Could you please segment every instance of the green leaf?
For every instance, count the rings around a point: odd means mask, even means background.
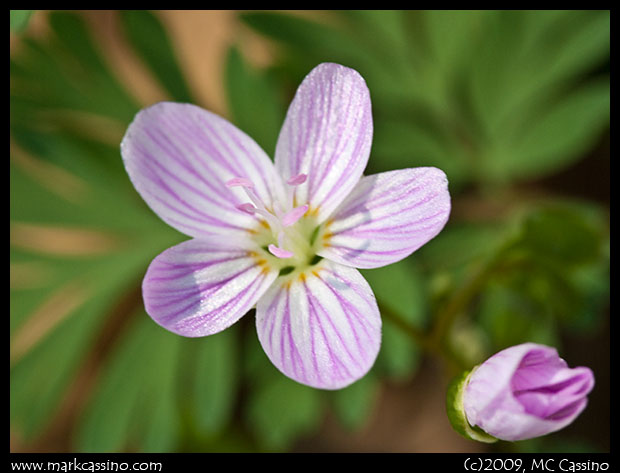
[[[26,297],[33,298],[36,302],[30,305],[24,304],[12,305],[12,333],[20,332],[20,336],[14,335],[11,341],[12,354],[15,358],[15,363],[11,370],[11,419],[26,438],[33,435],[45,424],[75,372],[96,338],[102,323],[102,316],[113,308],[117,297],[123,294],[136,283],[136,272],[145,265],[144,253],[136,252],[135,254],[107,255],[95,264],[83,261],[72,266],[75,271],[65,285],[63,279],[54,282],[54,286],[35,292],[12,291],[11,299]],[[13,313],[15,309],[31,306],[41,311],[48,306],[45,317],[56,317],[57,322],[50,326],[45,325],[46,331],[26,345],[22,341],[26,335],[34,336],[25,331],[29,324],[40,327],[42,316],[40,312],[35,322],[31,322],[31,313]],[[55,265],[60,266],[67,265],[61,260],[56,260]],[[53,305],[49,300],[54,294],[57,301]],[[75,300],[70,304],[66,304],[66,300]],[[40,381],[43,372],[45,382]]]
[[[231,417],[236,397],[236,390],[238,383],[238,335],[234,329],[229,329],[217,334],[196,340],[190,353],[192,358],[191,363],[193,374],[192,414],[200,432],[212,435],[222,430],[227,424]]]
[[[150,70],[160,82],[173,99],[180,102],[194,103],[194,101],[179,64],[172,45],[161,22],[152,12],[145,10],[124,10],[120,12],[122,23],[131,44]]]
[[[71,314],[68,319],[54,330],[25,355],[10,371],[10,418],[12,427],[22,438],[29,440],[35,437],[47,423],[80,364],[84,353],[90,348],[97,325],[97,320],[102,300],[93,300]],[[16,295],[12,294],[12,301]]]
[[[55,127],[56,122],[40,112],[50,110],[66,109],[97,114],[127,123],[132,119],[138,109],[136,102],[119,83],[101,56],[83,19],[76,13],[54,11],[49,14],[50,24],[54,33],[47,40],[23,38],[20,51],[11,58],[11,120],[21,115],[32,128],[47,117],[51,126]],[[32,120],[36,116],[38,120]]]
[[[397,263],[380,268],[360,271],[369,282],[378,301],[380,310],[388,310],[398,317],[415,327],[421,329],[426,325],[429,313],[426,286],[422,275],[410,261],[404,260]],[[420,349],[412,340],[397,327],[390,323],[389,318],[383,316],[382,341],[382,347],[377,361],[378,365],[383,367],[390,377],[400,380],[407,379],[414,375],[420,360]]]
[[[233,121],[236,125],[251,137],[273,158],[276,144],[285,116],[285,107],[278,93],[277,85],[269,75],[254,69],[244,59],[237,47],[230,47],[227,58],[225,77],[229,103]]]
[[[43,271],[44,280],[38,288],[11,291],[11,307],[10,330],[12,338],[12,350],[16,353],[17,361],[11,371],[12,391],[11,420],[26,437],[32,436],[45,424],[88,350],[105,316],[118,299],[137,284],[149,261],[164,248],[178,240],[178,235],[156,220],[129,194],[123,195],[113,183],[78,182],[76,198],[50,191],[59,187],[45,188],[41,184],[62,186],[65,175],[60,179],[34,164],[16,166],[12,158],[11,163],[11,213],[12,229],[23,228],[11,241],[11,264],[24,263]],[[73,253],[71,247],[64,242],[62,251],[54,250],[65,238],[87,234],[85,252]],[[30,324],[40,325],[45,318],[46,332],[24,345]],[[56,246],[47,247],[44,232],[53,229],[52,241],[57,241]],[[76,158],[76,153],[69,153],[63,158],[88,161],[86,153]],[[37,373],[46,373],[45,387],[41,389]],[[55,149],[53,145],[49,148],[53,156]],[[30,166],[42,173],[37,175]],[[61,166],[55,170],[66,172]],[[55,318],[59,322],[49,325]]]
[[[526,214],[516,219],[518,223],[493,276],[482,290],[478,310],[478,320],[489,336],[496,350],[527,341],[534,341],[550,345],[558,345],[558,328],[560,324],[571,328],[592,329],[600,322],[607,299],[609,283],[608,257],[606,253],[607,227],[605,215],[595,206],[564,203],[549,203],[532,209]]]
[[[476,48],[478,52],[473,58],[470,68],[469,84],[474,106],[488,135],[501,140],[501,135],[531,121],[531,109],[536,109],[535,115],[541,114],[549,105],[549,98],[577,82],[583,74],[602,64],[608,56],[609,46],[609,12],[581,11],[494,11],[487,14],[482,26],[483,30]]]
[[[495,443],[497,439],[484,432],[479,428],[475,426],[471,426],[468,422],[464,411],[463,402],[463,398],[464,390],[468,383],[470,377],[475,368],[471,371],[467,371],[456,377],[451,381],[447,389],[446,402],[446,411],[450,422],[455,431],[464,437],[473,440],[485,443]]]
[[[610,305],[610,270],[608,256],[602,261],[576,269],[573,273],[568,275],[569,283],[578,293],[579,300],[570,306],[570,310],[559,315],[561,323],[570,330],[578,334],[593,333],[600,329],[603,321],[606,307]]]
[[[492,134],[492,130],[497,127],[497,117],[505,103],[513,92],[511,84],[513,74],[512,70],[513,64],[522,44],[521,37],[525,28],[525,21],[523,13],[512,11],[489,11],[480,27],[481,31],[478,41],[475,45],[476,53],[472,56],[467,78],[467,94],[472,104],[472,113],[480,124],[484,134]]]
[[[168,451],[174,447],[178,428],[178,415],[175,410],[177,389],[175,381],[182,338],[167,332],[157,325],[141,310],[102,374],[102,378],[88,406],[78,430],[77,444],[80,451],[93,452],[108,452],[125,450],[131,445],[141,445],[140,450],[153,451]]]
[[[494,223],[451,223],[446,227],[431,242],[417,251],[421,264],[430,271],[448,270],[452,271],[462,266],[488,258],[499,249],[507,237],[504,227]]]
[[[531,292],[534,286],[548,283],[545,279],[538,278],[533,282],[534,276],[528,275],[528,285],[514,281],[503,281],[503,283],[491,283],[483,292],[478,320],[491,342],[490,351],[495,352],[508,347],[527,342],[539,343],[552,346],[558,346],[558,341],[557,327],[548,306],[544,301],[538,300]]]
[[[379,116],[375,121],[375,127],[373,139],[372,154],[369,164],[369,168],[373,173],[408,167],[435,166],[446,172],[451,185],[457,185],[467,179],[470,172],[466,156],[463,151],[453,140],[452,136],[447,135],[430,124],[428,119],[415,121],[408,117],[402,117],[396,118]]]
[[[560,13],[536,12],[524,13],[525,21],[523,31],[525,35],[524,41],[520,43],[521,49],[515,55],[511,63],[511,73],[508,79],[506,95],[501,109],[495,118],[500,128],[504,121],[511,121],[511,115],[518,117],[522,115],[521,109],[543,101],[546,95],[552,94],[558,87],[575,82],[582,75],[601,65],[609,56],[610,17],[608,11],[565,11]],[[534,33],[529,32],[534,29]]]
[[[386,67],[384,55],[372,55],[351,32],[336,25],[331,26],[294,15],[268,12],[252,12],[239,14],[240,19],[256,31],[280,43],[283,47],[283,52],[287,54],[286,64],[294,66],[295,70],[303,75],[294,78],[297,86],[303,76],[321,62],[333,62],[354,68],[360,72],[373,91],[374,96],[381,96],[393,103],[402,105],[404,101],[411,101],[411,98],[419,96],[417,87],[407,88],[413,83],[409,80],[416,77],[405,68],[405,76],[402,69],[394,70]]]
[[[32,14],[35,10],[10,10],[10,30],[16,33],[18,33],[26,29],[29,21]]]
[[[509,142],[503,145],[504,151],[496,156],[497,162],[489,163],[497,174],[509,175],[522,178],[547,174],[567,166],[579,158],[600,139],[602,133],[608,125],[610,109],[609,84],[606,79],[588,84],[567,95],[527,123],[526,128],[511,137]]]
[[[281,451],[290,446],[299,436],[312,433],[318,426],[321,420],[323,408],[320,397],[320,392],[315,389],[296,383],[282,375],[259,387],[249,400],[246,415],[246,421],[255,434],[257,440],[268,450]]]
[[[348,428],[352,430],[358,429],[362,427],[371,413],[379,392],[380,384],[376,378],[370,373],[346,388],[333,392],[332,397],[334,407],[340,421]]]
[[[428,43],[433,62],[438,71],[443,71],[448,75],[452,75],[454,69],[464,62],[468,61],[476,37],[475,34],[479,28],[484,12],[470,10],[466,11],[436,10],[424,11],[425,23]]]
[[[366,60],[364,54],[350,36],[341,30],[294,15],[268,12],[250,12],[240,14],[240,19],[255,30],[273,39],[284,43],[287,47],[306,52],[312,58],[318,58],[322,61],[330,61],[344,64]]]
[[[521,237],[517,244],[531,253],[536,261],[542,261],[563,268],[570,268],[596,261],[602,256],[604,239],[607,229],[602,216],[591,207],[565,204],[552,204],[535,209],[524,218]]]
[[[417,57],[419,53],[418,49],[411,50],[406,25],[405,12],[401,10],[349,10],[340,13],[349,18],[350,25],[359,40],[364,42],[366,46],[373,49],[372,53],[387,61],[398,61],[402,64],[391,64],[396,67],[404,66],[411,60]]]

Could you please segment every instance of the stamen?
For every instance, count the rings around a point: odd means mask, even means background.
[[[307,180],[307,174],[302,173],[297,175],[290,177],[286,182],[292,187],[287,190],[287,199],[289,208],[294,208],[296,187],[303,183]]]
[[[279,258],[285,259],[293,257],[297,254],[305,253],[308,248],[308,243],[305,238],[294,225],[304,216],[309,209],[309,205],[293,206],[295,190],[297,186],[307,181],[307,174],[299,174],[287,179],[288,189],[289,205],[283,205],[278,200],[274,201],[269,209],[258,195],[251,181],[244,177],[236,177],[229,180],[225,183],[227,187],[241,187],[251,202],[247,202],[235,205],[238,210],[251,215],[260,215],[265,219],[273,235],[277,235],[277,243],[271,244],[266,247],[270,253]]]
[[[226,186],[230,188],[231,187],[241,186],[254,205],[249,203],[239,204],[236,209],[252,214],[257,213],[265,217],[269,224],[273,226],[274,224],[278,227],[277,219],[267,210],[265,205],[254,190],[254,187],[252,183],[249,179],[241,177],[236,177],[226,182]]]
[[[291,258],[295,254],[291,252],[280,248],[272,244],[271,244],[269,245],[268,246],[268,250],[275,256],[282,259]]]
[[[308,210],[308,204],[302,206],[294,208],[294,209],[286,214],[281,218],[282,226],[287,227],[292,225],[298,221]]]
[[[250,199],[258,209],[265,210],[266,212],[266,208],[264,204],[252,188],[244,187],[244,189],[246,193]]]
[[[287,179],[287,184],[294,186],[300,185],[301,184],[305,182],[307,178],[307,174],[302,173]]]

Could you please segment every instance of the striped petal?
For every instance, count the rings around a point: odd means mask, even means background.
[[[134,186],[152,210],[170,225],[189,236],[198,237],[211,234],[240,234],[256,224],[257,217],[238,210],[237,206],[250,200],[241,187],[229,188],[225,183],[235,178],[247,178],[254,186],[254,192],[271,208],[275,200],[284,201],[284,188],[273,164],[263,150],[248,136],[223,118],[194,105],[166,102],[162,102],[140,111],[131,123],[121,144],[121,151],[126,169]]]
[[[331,63],[324,63],[312,70],[300,85],[290,106],[276,146],[275,164],[282,177],[286,179],[302,174],[307,174],[307,180],[295,189],[296,205],[308,204],[312,213],[322,222],[341,203],[360,178],[367,164],[372,140],[372,121],[370,95],[364,79],[355,70]]]
[[[445,174],[439,169],[428,167],[392,171],[363,177],[353,191],[334,213],[327,224],[325,236],[325,247],[318,254],[342,264],[362,268],[376,268],[396,262],[406,257],[437,235],[446,223],[450,212],[450,198]]]
[[[160,325],[177,334],[190,337],[197,337],[209,335],[219,332],[233,324],[252,308],[277,277],[277,271],[269,270],[265,261],[257,258],[251,250],[251,243],[229,239],[224,242],[210,240],[212,239],[190,240],[168,249],[155,258],[149,266],[143,282],[143,296],[147,313]]]
[[[327,389],[340,389],[352,383],[366,374],[373,364],[379,351],[381,336],[381,321],[375,298],[369,285],[356,269],[323,260],[310,271],[295,278],[280,278],[257,303],[257,329],[260,343],[273,364],[286,375],[299,382],[313,387]]]

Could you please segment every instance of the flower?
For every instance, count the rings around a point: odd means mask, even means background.
[[[478,427],[495,438],[512,441],[522,440],[541,436],[561,429],[570,424],[586,407],[588,394],[594,386],[593,372],[587,367],[568,368],[566,362],[559,357],[555,348],[532,343],[525,343],[502,350],[491,357],[472,371],[463,392],[463,406],[469,424]]]
[[[175,333],[190,337],[208,336],[226,329],[255,306],[258,339],[272,363],[284,374],[301,383],[324,389],[339,389],[362,377],[374,364],[381,342],[381,319],[373,292],[356,268],[377,268],[403,259],[438,234],[448,220],[450,202],[445,173],[432,167],[398,170],[362,177],[371,149],[372,121],[369,91],[360,73],[340,65],[325,62],[312,70],[297,90],[278,138],[274,164],[251,138],[223,118],[194,105],[162,102],[138,112],[121,143],[122,158],[133,185],[153,211],[168,224],[192,238],[159,254],[150,264],[142,284],[146,311],[158,324]]]

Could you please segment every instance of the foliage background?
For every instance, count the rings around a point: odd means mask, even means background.
[[[11,451],[414,451],[609,451],[609,11],[332,11],[328,12],[140,11],[35,12],[11,11],[10,121],[11,127],[10,187],[11,283],[10,320]],[[187,238],[166,226],[147,208],[128,181],[117,147],[127,126],[139,108],[164,99],[195,103],[228,117],[272,154],[288,103],[301,79],[316,63],[334,61],[357,69],[366,79],[372,95],[375,132],[368,173],[404,167],[435,165],[447,173],[454,208],[449,223],[438,237],[400,264],[364,272],[378,297],[384,321],[382,351],[370,375],[341,392],[324,392],[301,386],[279,374],[258,346],[252,313],[226,332],[199,340],[179,338],[159,328],[144,313],[139,287],[146,267],[154,255]],[[555,345],[570,365],[589,365],[598,380],[585,413],[567,430],[531,441],[480,445],[460,438],[449,426],[443,410],[444,389],[450,377],[504,347],[527,340]]]

